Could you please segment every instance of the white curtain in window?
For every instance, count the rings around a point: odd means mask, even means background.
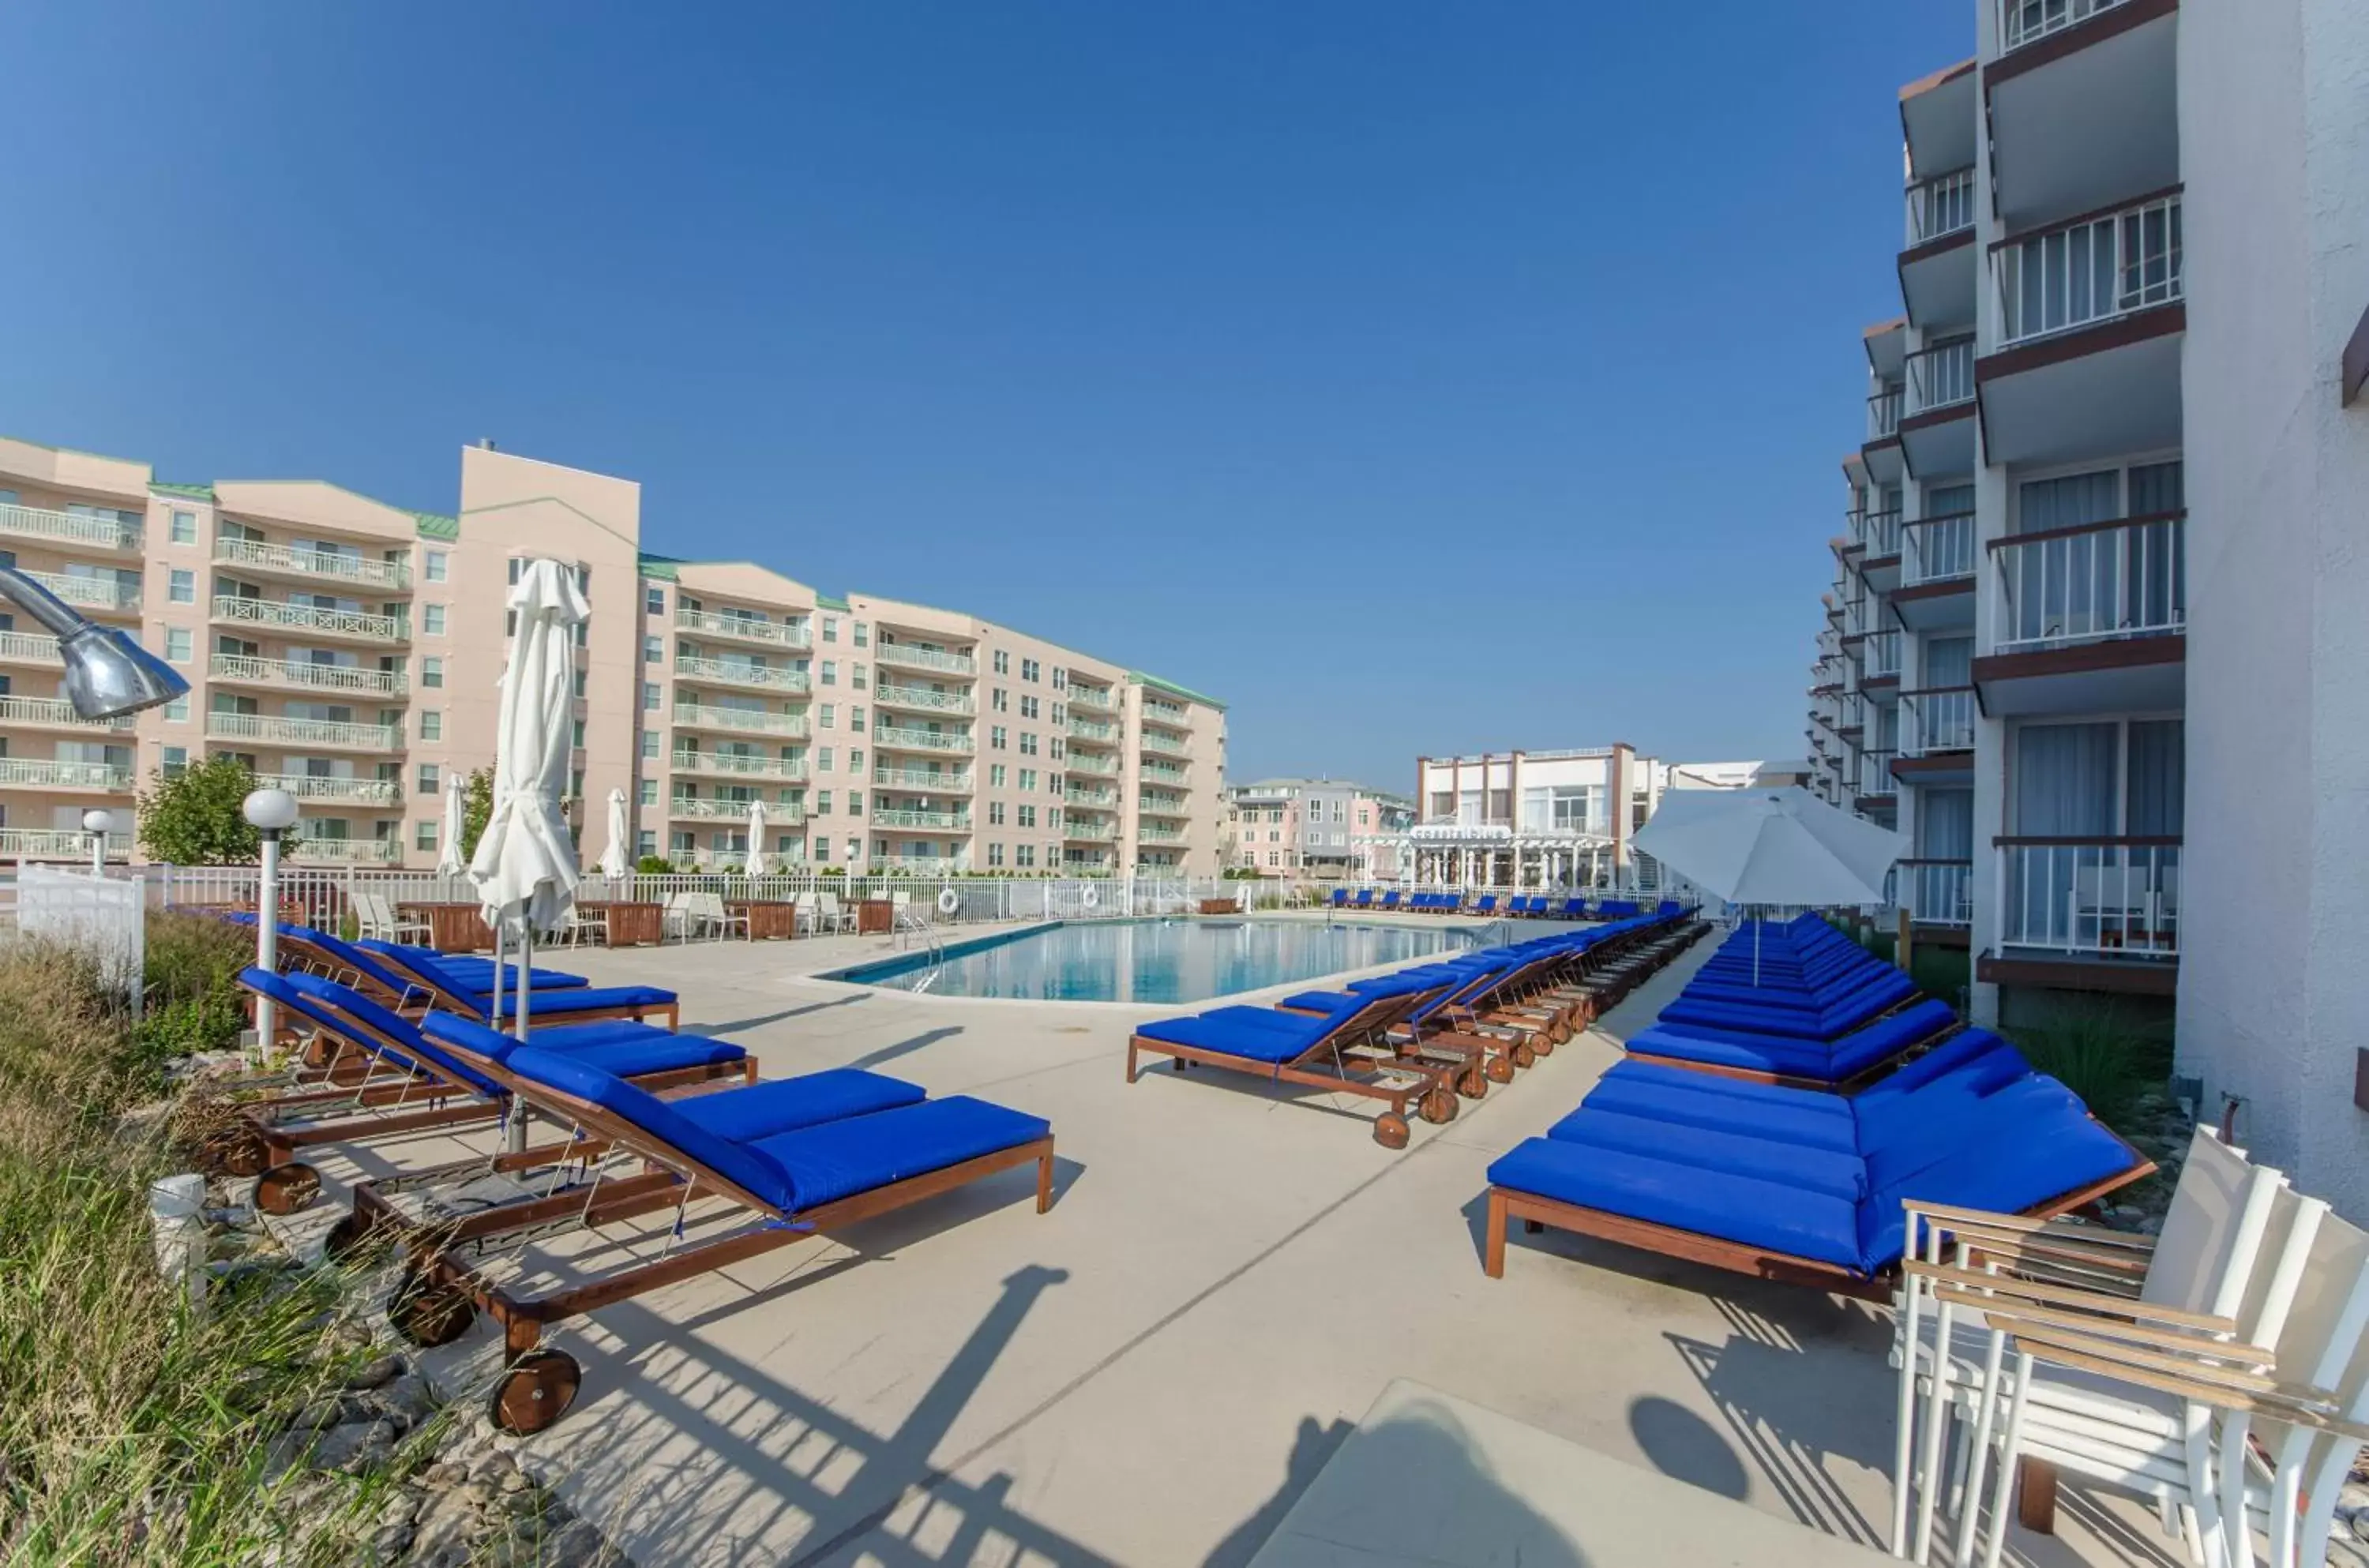
[[[2123,515],[2120,509],[2121,471],[2111,470],[2021,484],[2017,532],[2031,532],[2109,520]]]
[[[2183,831],[2184,769],[2184,723],[2179,719],[2133,722],[2129,727],[2125,833],[2134,837],[2180,836]]]
[[[1924,672],[1923,684],[1926,689],[1945,689],[1970,685],[1974,640],[1970,637],[1930,637],[1924,641]]]
[[[1971,860],[1973,831],[1973,792],[1969,789],[1929,789],[1917,792],[1917,858],[1933,860]]]
[[[2104,838],[2115,834],[2117,726],[2112,723],[2026,726],[2017,734],[2014,834],[2026,837]]]

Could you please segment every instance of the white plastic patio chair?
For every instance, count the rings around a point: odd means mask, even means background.
[[[667,937],[688,942],[699,934],[703,923],[692,902],[693,896],[691,892],[679,890],[669,895],[662,917],[663,933]]]
[[[813,934],[820,930],[817,894],[811,890],[798,892],[794,898],[794,920],[798,930],[803,934]]]
[[[844,910],[836,892],[825,890],[818,893],[818,907],[821,928],[836,932],[849,928],[853,924],[852,911]]]
[[[564,944],[579,945],[589,943],[607,944],[608,936],[608,918],[606,910],[586,910],[580,902],[570,901],[559,935],[559,940]],[[579,898],[585,890],[579,888]]]
[[[720,939],[732,933],[733,927],[737,926],[741,936],[745,938],[749,935],[749,921],[746,915],[734,915],[727,909],[720,894],[711,891],[694,891],[689,895],[692,910],[696,918]]]
[[[404,920],[394,908],[391,900],[383,893],[357,890],[351,898],[360,936],[366,939],[400,944],[412,934],[424,940],[430,934],[429,928],[424,921]]]

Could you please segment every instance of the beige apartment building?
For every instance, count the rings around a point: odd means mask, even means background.
[[[510,578],[530,555],[574,564],[591,604],[578,674],[578,760],[570,807],[587,856],[601,849],[610,792],[624,791],[636,851],[684,865],[737,865],[748,855],[751,803],[764,807],[766,850],[789,860],[858,871],[1214,875],[1223,817],[1224,704],[1198,692],[964,613],[864,594],[834,597],[754,563],[686,561],[643,551],[639,485],[476,446],[463,450],[458,508],[451,515],[404,510],[315,479],[164,485],[142,464],[0,439],[0,553],[86,613],[133,631],[191,681],[188,697],[127,722],[83,724],[60,697],[56,642],[0,618],[0,856],[71,858],[88,853],[80,820],[95,806],[118,814],[110,853],[132,856],[132,805],[143,781],[207,755],[231,754],[300,799],[299,864],[428,868],[440,859],[444,781],[491,763]]]

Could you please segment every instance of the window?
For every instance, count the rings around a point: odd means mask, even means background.
[[[192,634],[188,628],[166,628],[165,656],[170,662],[186,663],[192,659]]]
[[[1036,826],[1037,807],[1032,805],[1023,804],[1017,807],[1017,826],[1025,829],[1032,829]]]
[[[850,707],[850,729],[860,733],[864,729],[865,711],[862,704],[854,704]]]
[[[839,621],[835,616],[823,616],[821,620],[822,630],[821,640],[826,643],[837,643]]]
[[[1022,664],[1021,679],[1026,681],[1034,682],[1039,680],[1041,667],[1038,661],[1034,659],[1023,659]]]
[[[426,581],[441,583],[448,580],[449,571],[449,557],[447,552],[429,548],[424,552],[423,576]]]
[[[642,707],[645,712],[655,713],[660,711],[663,695],[661,685],[652,682],[644,682],[642,689]]]
[[[572,694],[575,699],[581,700],[587,696],[588,685],[588,671],[579,670],[574,672],[571,685]]]
[[[1000,763],[990,764],[990,784],[992,788],[1001,790],[1005,787],[1007,775],[1006,765]]]
[[[1000,842],[990,842],[988,846],[988,864],[991,867],[1001,867],[1004,864],[1004,845]]]
[[[1046,776],[1047,792],[1056,795],[1063,794],[1063,780],[1058,772],[1048,772]]]
[[[646,590],[646,613],[652,616],[663,617],[666,613],[666,597],[664,589],[649,586]]]
[[[1036,787],[1037,774],[1036,770],[1024,768],[1019,771],[1019,788],[1024,792],[1034,791]]]
[[[852,789],[847,792],[847,806],[848,813],[853,816],[860,816],[864,814],[864,793],[860,790]]]
[[[1052,704],[1050,716],[1051,722],[1057,728],[1062,726],[1067,718],[1064,704],[1057,702]]]
[[[832,791],[829,789],[818,789],[816,793],[814,809],[818,815],[830,815],[832,810]]]
[[[1033,867],[1036,862],[1035,845],[1022,844],[1015,847],[1015,864],[1023,868]]]
[[[177,722],[187,722],[189,716],[190,710],[189,697],[185,694],[168,701],[165,705],[164,714],[166,720]]]
[[[1019,750],[1021,754],[1033,756],[1039,754],[1038,738],[1035,732],[1024,731],[1019,736]]]
[[[1020,704],[1020,716],[1025,719],[1035,720],[1040,716],[1039,701],[1036,696],[1023,694]]]
[[[438,847],[438,822],[432,818],[415,821],[414,847],[419,852],[435,852]]]
[[[637,780],[637,791],[638,804],[644,807],[655,807],[658,804],[658,780],[646,777]]]
[[[197,524],[194,511],[177,509],[170,514],[169,541],[176,544],[194,544],[197,541]]]
[[[431,656],[422,658],[420,664],[420,681],[423,688],[437,689],[443,687],[443,659],[440,657]]]
[[[836,727],[836,706],[831,704],[819,704],[818,707],[818,722],[819,727],[825,728]]]
[[[582,749],[585,743],[585,720],[578,719],[572,722],[572,746],[576,749]]]
[[[862,690],[866,689],[866,666],[861,662],[852,662],[850,668],[851,684],[853,689]]]
[[[989,806],[989,823],[992,826],[1002,826],[1006,820],[1006,807],[1004,803],[1000,801],[991,801]]]
[[[192,570],[175,568],[168,573],[168,601],[175,603],[193,603],[195,600],[195,576]]]
[[[818,748],[816,751],[817,768],[818,772],[828,772],[832,770],[834,765],[834,748],[826,746]]]
[[[433,795],[440,793],[441,787],[439,764],[424,761],[418,766],[415,791],[418,795]]]
[[[665,640],[661,635],[649,635],[645,636],[643,656],[645,663],[662,664],[665,658]]]
[[[837,661],[830,659],[820,660],[819,683],[825,686],[831,686],[837,684]]]
[[[1050,738],[1047,755],[1055,760],[1066,758],[1066,742],[1062,737],[1057,735]]]
[[[1056,691],[1066,691],[1068,683],[1068,673],[1065,669],[1057,667],[1051,673],[1050,682]]]
[[[998,675],[1009,675],[1009,656],[1007,651],[998,650],[992,656],[992,671]]]
[[[655,730],[645,729],[640,733],[639,750],[641,758],[647,761],[655,761],[660,756],[660,733]]]
[[[992,711],[1001,712],[1008,711],[1008,693],[1005,688],[998,687],[991,689],[990,704]]]
[[[860,647],[868,647],[868,624],[862,622],[855,622],[853,626],[853,646]]]
[[[993,726],[990,730],[990,750],[1007,750],[1007,733],[1005,727],[1001,726]]]
[[[422,628],[425,635],[443,635],[446,630],[446,606],[441,603],[427,603],[422,606]]]

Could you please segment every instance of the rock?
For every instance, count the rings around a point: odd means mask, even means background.
[[[371,1545],[371,1561],[382,1568],[388,1568],[401,1561],[413,1543],[415,1532],[410,1523],[406,1522],[383,1526],[374,1533]]]
[[[333,1428],[318,1439],[310,1461],[317,1469],[357,1474],[386,1462],[392,1457],[395,1442],[399,1434],[392,1422],[381,1419],[365,1422],[350,1422]]]
[[[2146,1215],[2138,1221],[2136,1229],[2143,1234],[2153,1235],[2159,1233],[2163,1225],[2163,1217],[2158,1215]]]
[[[507,1473],[516,1473],[515,1461],[507,1452],[495,1451],[480,1457],[470,1467],[471,1481],[496,1484]]]
[[[383,1528],[399,1524],[408,1526],[416,1519],[423,1505],[421,1494],[404,1489],[398,1489],[389,1494],[382,1508],[379,1521]]]
[[[509,1470],[500,1473],[496,1482],[498,1491],[507,1494],[525,1493],[532,1488],[532,1482],[513,1465]]]
[[[440,1407],[427,1380],[416,1372],[405,1372],[394,1378],[378,1390],[376,1397],[379,1406],[408,1430],[418,1426],[434,1415]]]
[[[2358,1480],[2350,1480],[2340,1488],[2337,1503],[2338,1511],[2348,1516],[2369,1507],[2369,1485]]]
[[[457,1485],[466,1479],[467,1472],[464,1466],[447,1460],[441,1460],[427,1467],[418,1478],[421,1485],[430,1490],[440,1491]]]
[[[541,1563],[546,1568],[610,1568],[625,1561],[621,1554],[610,1548],[599,1530],[588,1521],[577,1519],[546,1538],[542,1545]]]
[[[372,1357],[348,1376],[343,1385],[348,1391],[361,1391],[378,1390],[395,1379],[406,1369],[403,1358],[391,1353]]]
[[[485,1482],[471,1481],[452,1489],[443,1495],[473,1512],[489,1504],[494,1494],[491,1486]]]
[[[457,1568],[470,1560],[479,1527],[475,1507],[462,1496],[468,1489],[464,1487],[435,1495],[416,1523],[413,1545],[413,1562],[440,1564],[441,1568]]]
[[[292,1433],[316,1433],[327,1430],[349,1420],[344,1400],[333,1395],[315,1399],[300,1409],[290,1420],[287,1429]]]

